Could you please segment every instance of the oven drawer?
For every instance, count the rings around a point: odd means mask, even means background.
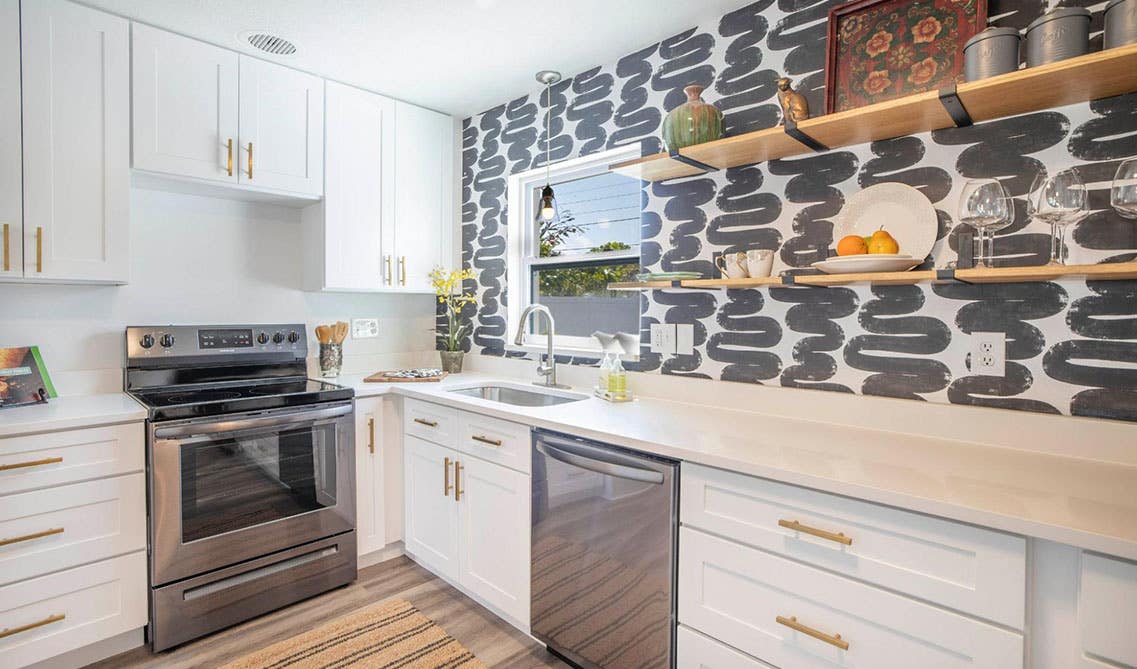
[[[1024,640],[1020,634],[853,580],[683,526],[680,531],[679,584],[679,622],[775,666],[808,669],[841,666],[881,669],[909,669],[916,667],[943,669],[988,669],[1023,666]]]
[[[142,423],[72,430],[0,439],[0,495],[134,472],[143,471],[145,459],[145,431]]]
[[[404,433],[444,446],[452,448],[456,447],[458,428],[458,410],[451,408],[407,398],[403,403],[404,425]]]
[[[351,532],[310,543],[163,587],[153,589],[151,595],[152,616],[150,638],[156,652],[354,581],[356,577],[356,536]]]
[[[767,480],[697,465],[684,465],[681,481],[681,523],[715,534],[1019,629],[1025,628],[1025,541],[1023,537]],[[823,537],[809,533],[820,530]]]
[[[5,498],[0,506],[0,585],[146,548],[146,507],[144,474],[138,473],[20,494]]]
[[[530,473],[532,462],[531,434],[528,426],[467,412],[461,411],[458,416],[458,430],[457,449],[463,453],[505,466],[526,474]]]
[[[0,667],[21,667],[142,627],[147,623],[146,553],[140,551],[112,559],[0,587],[0,628],[6,636],[0,637]]]

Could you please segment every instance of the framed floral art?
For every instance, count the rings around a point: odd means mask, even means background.
[[[963,81],[963,48],[966,41],[987,26],[987,0],[857,0],[830,9],[828,20],[828,49],[826,65],[826,112],[831,113],[860,107],[920,92],[937,89]]]

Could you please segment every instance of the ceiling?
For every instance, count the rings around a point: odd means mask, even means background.
[[[745,4],[743,0],[422,0],[81,0],[86,4],[226,47],[266,57],[288,65],[461,117],[482,111],[538,88],[533,74],[540,69],[556,69],[568,76],[597,65],[611,64],[619,57]],[[247,30],[268,30],[296,43],[299,52],[289,57],[269,57],[238,41],[238,34]]]

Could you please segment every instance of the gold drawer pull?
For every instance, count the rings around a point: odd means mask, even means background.
[[[253,143],[250,141],[248,144],[248,179],[251,180],[253,179]]]
[[[849,650],[849,643],[841,638],[841,634],[829,635],[797,622],[796,617],[790,617],[776,616],[776,622],[783,625],[834,646],[843,650]]]
[[[444,460],[444,497],[448,497],[453,487],[450,482],[450,470],[451,460],[447,456]]]
[[[806,526],[795,520],[793,521],[780,519],[777,524],[782,527],[839,543],[848,546],[852,545],[853,540],[842,533],[835,533]]]
[[[474,441],[486,444],[496,447],[501,447],[503,443],[502,440],[497,440],[491,439],[483,435],[475,435],[470,437]]]
[[[10,223],[3,223],[3,271],[10,271],[10,244],[9,240],[10,230]]]
[[[62,457],[54,457],[38,460],[4,465],[0,465],[0,471],[5,471],[23,468],[40,466],[64,462]]]
[[[27,541],[54,535],[63,533],[65,528],[53,528],[47,530],[23,536],[5,539],[0,539],[0,547],[25,541]]]
[[[2,638],[20,633],[53,623],[61,621],[65,619],[65,614],[57,614],[36,622],[13,628],[6,628],[0,631],[0,638]]]
[[[229,138],[227,142],[227,175],[231,177],[233,174],[233,139]]]
[[[386,255],[385,258],[385,282],[388,286],[392,284],[392,259],[391,255]]]
[[[406,270],[406,260],[405,256],[400,256],[399,260],[400,276],[400,285],[405,287],[406,283],[406,279],[407,275]]]
[[[375,450],[375,421],[373,417],[368,420],[369,438],[368,448],[371,454],[374,454]]]
[[[42,226],[37,226],[35,235],[36,245],[36,273],[43,273],[43,230]]]
[[[455,482],[454,489],[455,495],[454,497],[455,501],[460,501],[463,493],[460,482],[460,473],[463,468],[459,461],[454,461],[455,473]]]
[[[415,418],[412,420],[416,423],[427,426],[433,428],[437,427],[438,425],[437,421],[432,421],[420,418]]]

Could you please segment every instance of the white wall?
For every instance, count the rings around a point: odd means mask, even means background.
[[[0,346],[38,345],[61,394],[121,389],[121,369],[123,362],[123,330],[127,325],[259,322],[305,322],[314,345],[314,324],[361,317],[380,317],[380,336],[374,339],[348,340],[345,344],[345,371],[367,371],[372,366],[424,359],[433,348],[433,298],[427,295],[312,293],[302,291],[300,210],[279,206],[136,189],[132,190],[130,283],[123,286],[67,286],[0,283]],[[97,370],[95,374],[71,374],[81,370]],[[411,356],[390,355],[419,352]]]

